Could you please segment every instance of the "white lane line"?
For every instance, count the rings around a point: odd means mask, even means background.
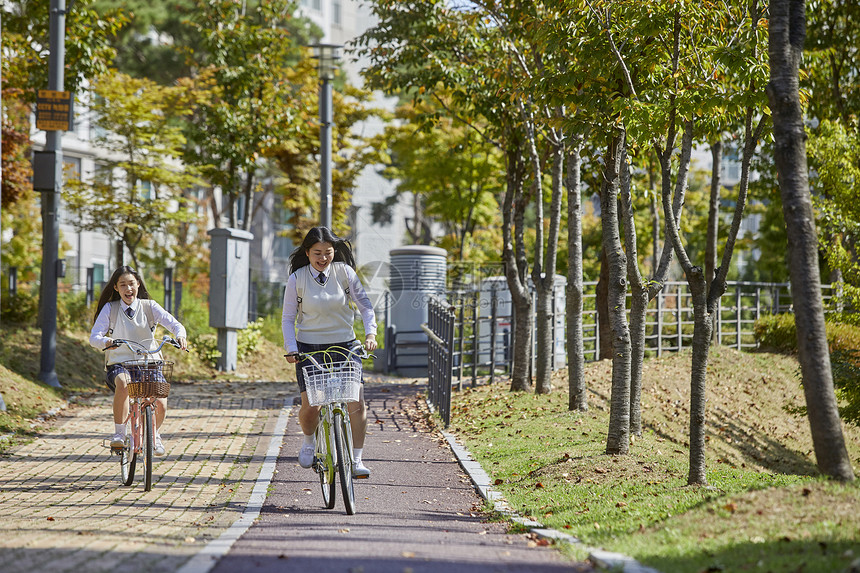
[[[247,505],[242,514],[232,525],[217,538],[212,540],[184,565],[177,573],[209,573],[220,558],[227,554],[231,547],[250,527],[259,515],[264,502],[267,496],[267,491],[273,477],[291,409],[292,399],[287,399],[284,403],[278,418],[261,470],[251,494]]]

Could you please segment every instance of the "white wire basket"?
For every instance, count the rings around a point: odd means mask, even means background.
[[[360,363],[352,360],[343,361],[323,364],[324,370],[312,365],[303,367],[304,376],[308,401],[311,406],[319,406],[339,402],[358,402],[361,387],[362,367]]]

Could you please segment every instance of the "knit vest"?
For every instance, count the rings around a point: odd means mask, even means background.
[[[153,334],[142,306],[138,305],[137,310],[131,319],[122,310],[118,313],[111,337],[115,339],[126,339],[135,341],[145,345],[151,350],[157,348],[158,342],[153,339]],[[136,355],[126,344],[105,351],[107,366],[127,361],[143,361],[162,360],[161,353],[151,355],[141,356]],[[109,303],[119,305],[120,301],[113,301]]]
[[[328,276],[325,285],[320,285],[311,274],[310,265],[303,267],[296,272],[296,282],[302,281],[301,308],[301,317],[296,326],[296,340],[308,344],[325,344],[351,341],[356,337],[353,328],[354,313],[349,304],[349,296],[336,277],[334,266],[344,263],[332,263],[327,271]],[[337,270],[346,273],[343,269]]]

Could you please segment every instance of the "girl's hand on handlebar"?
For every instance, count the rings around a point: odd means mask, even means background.
[[[293,352],[295,353],[290,353],[285,355],[285,357],[288,363],[294,364],[299,362],[299,357],[298,353]]]
[[[367,353],[374,351],[377,347],[377,343],[375,334],[368,334],[365,339],[364,347]]]
[[[176,339],[179,344],[179,348],[187,352],[188,350],[188,346],[187,339],[183,337],[180,337]]]

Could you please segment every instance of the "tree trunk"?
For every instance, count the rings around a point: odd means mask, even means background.
[[[694,325],[691,372],[690,417],[690,442],[688,484],[706,485],[705,434],[706,391],[707,369],[713,326],[712,315],[708,312],[707,297],[707,283],[701,267],[693,267],[687,274],[687,280],[692,294],[694,311]]]
[[[245,184],[243,189],[243,193],[245,206],[242,222],[242,230],[250,231],[253,218],[253,196],[254,182],[255,178],[253,172],[249,171],[245,180]]]
[[[536,380],[535,389],[537,393],[544,394],[552,392],[552,362],[555,351],[554,336],[554,322],[553,306],[558,240],[561,218],[561,211],[563,180],[564,144],[556,138],[552,144],[552,184],[549,231],[545,243],[545,250],[536,246],[535,257],[541,252],[545,252],[545,264],[534,266],[533,278],[537,293],[536,312],[537,322],[536,329],[537,343]],[[542,203],[541,193],[537,192],[536,202]],[[542,233],[538,235],[542,239]]]
[[[712,164],[712,170],[707,227],[705,258],[705,281],[709,288],[715,276],[717,260],[717,248],[719,225],[719,207],[721,183],[722,142],[718,140],[711,144]]]
[[[650,273],[653,277],[657,273],[659,256],[657,250],[660,240],[659,196],[656,187],[656,175],[653,162],[649,160],[648,163],[649,189],[649,211],[652,222],[652,242],[651,265]]]
[[[598,326],[596,334],[598,341],[599,348],[598,359],[600,360],[612,358],[612,338],[609,317],[609,305],[608,301],[609,291],[608,287],[609,279],[609,263],[605,247],[602,244],[600,258],[601,264],[600,269],[600,273],[596,287],[596,292],[595,301]]]
[[[503,231],[503,249],[502,256],[507,284],[511,293],[514,316],[513,362],[510,391],[529,391],[531,387],[529,368],[531,353],[530,335],[532,330],[531,297],[525,282],[525,268],[526,262],[522,227],[524,219],[524,199],[522,191],[524,168],[522,157],[516,142],[512,142],[507,154],[506,176],[507,182],[504,200],[502,233]]]
[[[574,136],[574,140],[568,149],[567,158],[568,226],[568,273],[566,289],[566,310],[567,354],[569,390],[569,410],[588,411],[587,392],[584,377],[583,306],[582,225],[581,183],[580,178],[582,136]]]
[[[645,320],[648,301],[648,289],[643,280],[638,265],[637,234],[633,214],[630,173],[626,155],[626,147],[624,145],[621,162],[620,193],[621,218],[624,225],[624,241],[626,254],[627,278],[631,292],[630,331],[630,351],[631,355],[629,397],[630,433],[641,437],[641,408],[640,403],[645,344]]]
[[[618,198],[624,135],[622,131],[613,136],[607,148],[604,165],[604,182],[601,187],[601,218],[604,249],[606,253],[609,270],[608,295],[609,322],[612,334],[612,383],[609,426],[606,454],[625,454],[629,452],[630,364],[631,353],[630,338],[626,315],[626,258],[621,242],[618,212]]]
[[[809,191],[803,116],[799,98],[798,70],[805,39],[805,0],[775,0],[770,4],[769,49],[771,79],[766,88],[773,115],[773,125],[775,140],[774,155],[788,236],[789,265],[798,341],[798,353],[810,427],[819,470],[824,474],[843,481],[853,481],[854,475],[846,448],[834,392],[820,288],[816,229]]]

